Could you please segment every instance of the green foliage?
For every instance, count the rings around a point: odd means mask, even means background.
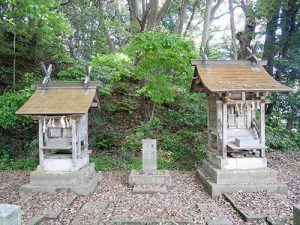
[[[9,146],[5,145],[1,145],[3,146],[0,146],[0,170],[34,170],[36,167],[37,166],[36,161],[30,158],[22,160],[23,159],[14,160],[16,161],[11,160],[11,158],[9,152]]]
[[[136,102],[131,99],[123,99],[123,100],[117,103],[117,111],[120,112],[125,112],[131,115],[132,114],[133,114],[136,109],[137,111],[137,107]]]
[[[113,168],[119,168],[119,160],[117,157],[113,156],[110,154],[103,152],[104,153],[100,153],[96,156],[91,157],[90,160],[93,163],[95,163],[96,170],[101,171],[109,170]]]
[[[276,127],[266,126],[266,143],[269,148],[281,150],[300,150],[300,135],[299,131],[287,131],[285,127],[286,126],[278,126]]]
[[[112,91],[112,86],[115,82],[119,81],[123,78],[130,77],[130,70],[129,70],[131,63],[130,59],[124,54],[114,53],[116,54],[112,54],[102,55],[98,54],[92,58],[91,64],[92,66],[91,80],[96,81],[101,81],[102,85],[100,88],[100,94],[104,95],[110,95]],[[57,75],[60,80],[66,80],[71,81],[69,80],[79,81],[86,76],[85,66],[86,62],[79,60],[73,60],[70,64],[70,66],[64,70],[61,70]]]
[[[119,133],[110,131],[99,131],[95,130],[89,133],[91,134],[89,135],[93,136],[93,140],[90,142],[90,146],[91,148],[95,148],[99,150],[111,149],[116,143],[118,139],[119,135]]]
[[[149,97],[151,101],[158,105],[168,102],[173,102],[175,97],[178,93],[178,89],[183,92],[187,90],[189,85],[187,81],[189,79],[192,72],[192,68],[189,64],[189,60],[196,57],[195,47],[193,46],[192,42],[184,39],[178,35],[172,34],[153,32],[146,32],[144,33],[140,33],[134,36],[131,42],[126,46],[125,51],[132,59],[135,63],[132,75],[134,79],[140,80],[144,83],[140,88],[137,93]]]
[[[122,143],[120,151],[121,157],[126,162],[132,162],[138,151],[140,151],[142,146],[141,145],[141,140],[137,137],[135,135],[131,135],[131,136],[126,137],[124,141]]]
[[[5,129],[14,127],[18,125],[18,124],[22,124],[23,126],[27,125],[26,126],[30,125],[31,121],[28,117],[24,116],[19,116],[15,115],[15,113],[29,98],[32,94],[34,89],[35,88],[31,87],[17,92],[8,92],[1,96],[0,97],[0,127]]]

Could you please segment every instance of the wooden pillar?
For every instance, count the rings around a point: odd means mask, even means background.
[[[209,107],[210,109],[210,102],[212,101],[208,101],[207,114],[207,124],[208,140],[208,150],[212,149],[211,148],[211,130],[209,121],[210,119],[210,112]]]
[[[42,139],[44,139],[43,135],[44,137],[43,130],[43,121],[41,118],[39,121],[39,164],[43,172],[45,170],[44,165],[44,151],[43,153],[44,140]]]
[[[72,154],[73,164],[73,168],[76,172],[77,168],[77,137],[76,124],[76,120],[72,119],[71,121],[72,131]]]
[[[227,103],[223,102],[222,107],[223,105],[222,110],[222,158],[227,158]]]
[[[264,146],[265,146],[265,103],[263,102],[261,102],[260,107],[260,144]],[[261,157],[265,157],[265,149],[264,147],[261,151]]]

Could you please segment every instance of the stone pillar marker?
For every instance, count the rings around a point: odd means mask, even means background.
[[[171,186],[171,176],[168,170],[157,170],[157,139],[142,139],[142,160],[143,162],[142,169],[138,171],[132,169],[129,176],[129,187],[133,187],[133,193],[142,194],[146,194],[146,193],[150,194],[159,192],[160,193],[165,193],[169,190],[166,188]]]
[[[142,142],[142,146],[143,164],[143,172],[146,174],[155,174],[157,170],[157,154],[156,139],[143,139]]]
[[[7,204],[0,204],[0,225],[21,225],[21,207],[17,205]]]

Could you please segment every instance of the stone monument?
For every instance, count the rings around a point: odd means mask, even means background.
[[[133,193],[154,193],[158,192],[165,193],[167,192],[167,187],[171,187],[171,177],[169,171],[165,170],[157,170],[157,146],[156,139],[142,139],[142,146],[143,166],[141,171],[132,170],[129,176],[129,186],[133,188]]]
[[[0,204],[0,225],[21,225],[21,207],[17,205],[7,204]]]

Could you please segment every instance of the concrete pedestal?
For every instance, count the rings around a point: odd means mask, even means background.
[[[0,224],[3,225],[21,225],[21,207],[16,205],[6,204],[0,204]]]
[[[19,192],[21,196],[30,193],[34,193],[38,192],[42,193],[53,192],[73,192],[79,195],[87,196],[93,193],[96,188],[98,184],[102,179],[102,173],[100,172],[96,173],[94,164],[91,164],[75,172],[43,172],[38,169],[30,174],[30,183],[24,185],[20,187]]]
[[[287,190],[288,190],[286,185],[277,181],[277,171],[272,169],[265,166],[266,162],[265,158],[231,158],[223,159],[220,157],[209,154],[208,159],[203,162],[202,168],[197,170],[196,174],[201,183],[204,185],[209,194],[213,197],[215,197],[227,192],[244,191],[254,191],[267,190],[282,194],[287,194]],[[251,162],[253,163],[248,163],[247,159]]]

